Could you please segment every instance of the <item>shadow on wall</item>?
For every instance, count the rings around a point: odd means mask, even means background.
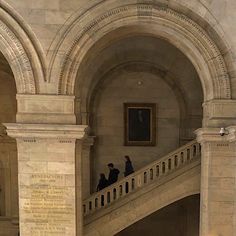
[[[200,200],[200,195],[198,194],[187,197],[164,208],[141,220],[127,228],[115,235],[116,236],[140,236],[142,235],[149,236],[199,236],[199,222]]]

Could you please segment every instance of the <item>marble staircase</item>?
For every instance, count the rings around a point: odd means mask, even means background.
[[[200,158],[201,148],[199,144],[194,140],[163,157],[153,162],[141,169],[99,192],[92,195],[83,201],[84,219],[84,235],[89,236],[110,236],[114,235],[130,225],[158,210],[170,204],[183,198],[200,192]]]

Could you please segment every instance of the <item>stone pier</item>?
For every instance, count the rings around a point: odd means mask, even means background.
[[[17,139],[18,157],[19,198],[20,230],[20,236],[39,236],[43,235],[48,236],[54,235],[61,236],[67,235],[76,236],[76,198],[75,175],[75,143],[76,139],[83,139],[86,126],[66,125],[25,124],[6,124],[8,135]]]
[[[226,128],[226,133],[223,137],[219,133],[220,128],[203,128],[196,131],[198,143],[201,143],[202,148],[201,165],[201,184],[200,227],[200,236],[231,236],[235,235],[235,220],[236,212],[235,208],[236,200],[236,192],[235,188],[236,178],[236,169],[235,165],[236,161],[236,134],[235,136],[236,127]]]

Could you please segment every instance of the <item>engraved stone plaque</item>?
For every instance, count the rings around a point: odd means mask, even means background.
[[[67,182],[67,175],[45,174],[30,174],[29,180],[31,180],[28,185],[22,186],[21,201],[20,205],[22,214],[21,217],[21,222],[28,227],[22,230],[26,232],[32,236],[46,236],[53,235],[57,236],[64,235],[75,235],[71,232],[74,230],[75,220],[75,198],[73,195],[73,190]]]

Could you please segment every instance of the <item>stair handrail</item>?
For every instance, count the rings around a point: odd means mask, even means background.
[[[115,183],[111,185],[100,191],[93,194],[88,198],[83,201],[83,205],[84,215],[90,214],[99,209],[111,204],[113,202],[141,187],[164,175],[182,167],[194,159],[200,156],[201,148],[200,144],[195,140],[194,140],[182,146],[159,159],[154,161],[151,163],[136,171],[130,175],[121,179]]]

